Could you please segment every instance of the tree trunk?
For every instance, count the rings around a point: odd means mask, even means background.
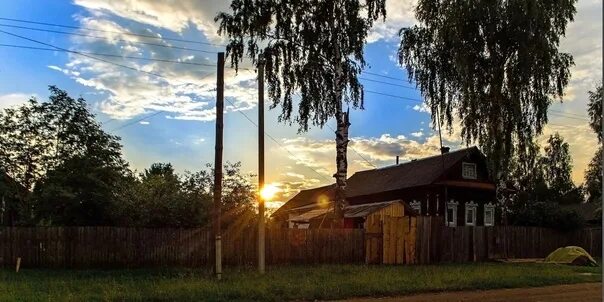
[[[335,134],[336,134],[336,173],[333,175],[336,181],[335,204],[335,213],[337,218],[343,218],[343,210],[346,205],[346,196],[345,192],[346,188],[347,172],[347,146],[349,141],[348,136],[350,123],[349,122],[349,112],[343,112],[341,100],[337,107],[336,116],[337,126]]]

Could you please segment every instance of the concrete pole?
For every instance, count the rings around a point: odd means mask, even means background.
[[[223,132],[224,96],[224,52],[218,52],[217,73],[216,123],[215,159],[214,166],[214,180],[213,203],[213,231],[215,238],[215,264],[214,271],[218,280],[221,280],[222,270],[221,232],[221,199],[222,191],[223,143]]]

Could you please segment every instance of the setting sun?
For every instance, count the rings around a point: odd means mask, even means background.
[[[267,201],[271,200],[275,195],[275,194],[279,192],[279,188],[274,185],[270,184],[266,184],[260,191],[260,195],[262,199],[262,200]]]

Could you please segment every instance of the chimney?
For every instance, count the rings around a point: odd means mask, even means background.
[[[449,153],[450,149],[449,147],[443,147],[445,146],[441,147],[441,154],[444,154]]]
[[[397,154],[396,159],[396,165],[399,165],[399,157]]]

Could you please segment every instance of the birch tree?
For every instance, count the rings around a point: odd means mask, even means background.
[[[358,75],[365,65],[363,50],[369,30],[375,21],[386,16],[385,0],[329,0],[325,1],[307,0],[294,1],[262,0],[233,0],[230,5],[231,13],[221,12],[214,19],[220,23],[219,34],[228,35],[227,55],[236,69],[244,59],[250,59],[253,64],[258,64],[260,54],[265,59],[265,70],[269,96],[272,102],[271,108],[281,107],[280,121],[299,124],[299,132],[305,132],[312,126],[323,127],[330,118],[335,118],[337,124],[336,137],[336,210],[340,214],[345,202],[348,133],[350,124],[348,110],[344,107],[363,108],[363,88],[358,79]],[[299,91],[300,95],[299,102],[293,98]],[[293,110],[297,104],[297,113]]]
[[[551,103],[561,99],[570,77],[570,68],[573,64],[572,55],[558,51],[560,38],[564,36],[568,23],[572,21],[576,12],[575,6],[576,0],[542,1],[538,0],[466,1],[438,0],[418,0],[416,11],[418,25],[400,30],[399,62],[407,68],[410,79],[415,80],[432,112],[433,121],[442,120],[450,131],[456,119],[461,123],[462,137],[467,143],[477,142],[489,158],[490,168],[497,180],[500,194],[509,173],[510,161],[517,152],[521,160],[526,157],[525,148],[542,130],[547,121],[547,111]]]

